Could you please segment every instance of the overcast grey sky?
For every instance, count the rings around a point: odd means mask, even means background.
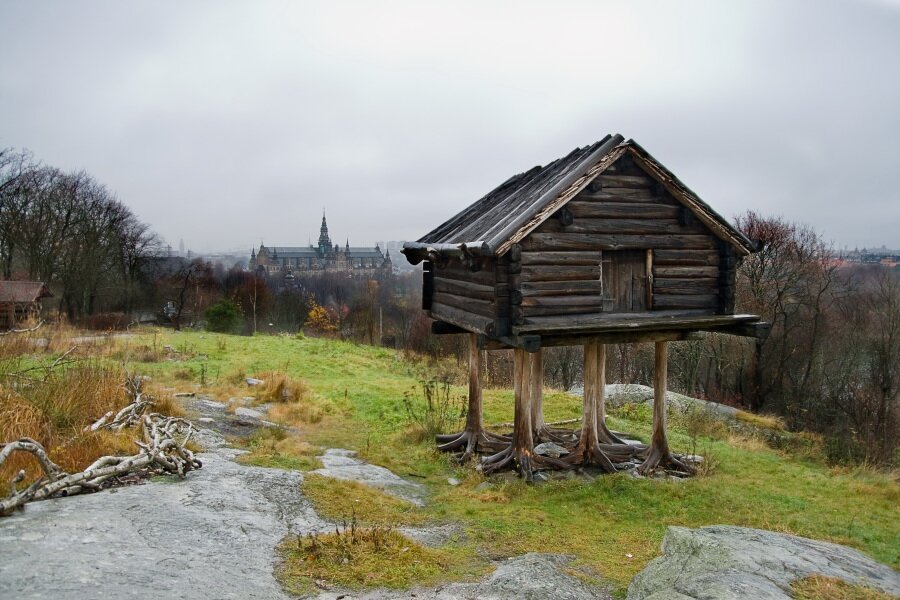
[[[615,131],[634,138],[721,213],[729,217],[749,209],[811,224],[839,246],[900,245],[900,1],[606,2],[223,2],[47,2],[2,0],[0,12],[0,146],[28,147],[47,164],[90,172],[176,248],[181,237],[194,250],[249,248],[263,240],[270,245],[302,245],[314,238],[325,206],[333,239],[358,244],[420,236],[515,173],[553,159]]]

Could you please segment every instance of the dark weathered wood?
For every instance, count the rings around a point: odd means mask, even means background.
[[[523,297],[530,296],[548,296],[574,294],[591,294],[600,296],[602,290],[600,280],[596,279],[593,280],[549,281],[543,282],[524,282],[520,284],[521,294]]]
[[[653,427],[650,447],[643,463],[638,467],[638,471],[645,475],[660,467],[668,467],[675,468],[683,472],[693,473],[693,469],[674,458],[669,448],[666,432],[667,408],[666,403],[667,381],[667,342],[663,341],[655,343],[654,401],[653,408]]]
[[[539,317],[529,318],[528,324],[514,328],[514,333],[522,334],[526,333],[557,334],[569,333],[580,334],[614,332],[665,331],[675,331],[689,329],[700,331],[745,322],[756,322],[760,320],[757,315],[713,315],[704,309],[688,309],[684,310],[663,310],[641,313],[612,315],[603,313],[585,314],[574,317]]]
[[[576,218],[572,224],[564,226],[556,220],[544,222],[536,231],[540,233],[562,233],[615,234],[705,234],[704,227],[697,223],[686,226],[673,219],[639,219],[621,218],[617,219],[595,218]]]
[[[462,280],[446,279],[439,276],[434,278],[433,287],[435,291],[469,297],[481,300],[486,300],[490,301],[496,297],[497,291],[495,287]]]
[[[435,291],[433,304],[441,304],[456,308],[479,315],[492,318],[496,315],[496,309],[493,301],[476,299],[471,297],[461,296],[444,292]]]
[[[641,203],[623,203],[608,201],[601,202],[593,200],[571,200],[567,206],[575,218],[638,219],[666,219],[677,220],[680,210],[678,206],[669,204],[645,202]]]
[[[449,452],[462,450],[459,461],[464,462],[479,452],[486,450],[496,452],[508,446],[510,440],[506,437],[494,434],[485,430],[483,422],[483,413],[482,392],[480,379],[481,361],[481,354],[478,334],[469,334],[469,386],[468,409],[466,416],[466,426],[462,432],[437,436],[438,450]]]
[[[653,272],[654,278],[715,278],[719,277],[719,268],[714,266],[664,266],[657,263],[654,268]]]
[[[611,174],[603,173],[597,177],[594,181],[600,184],[600,189],[617,188],[629,188],[644,189],[655,186],[656,182],[646,175],[629,175]]]
[[[720,264],[720,260],[719,253],[713,250],[683,250],[655,249],[654,261],[657,266],[715,266]]]
[[[582,306],[532,306],[522,307],[524,317],[529,320],[533,317],[539,317],[567,315],[576,317],[585,314],[589,314],[601,312],[608,308],[608,304],[601,301],[595,304]]]
[[[562,206],[554,215],[557,221],[563,226],[567,226],[572,224],[574,220],[574,216],[571,211],[566,206]]]
[[[548,265],[523,267],[520,276],[520,282],[562,281],[577,280],[599,280],[601,273],[601,266],[599,264],[587,266],[556,266]]]
[[[580,200],[584,199],[591,200],[608,200],[624,202],[631,201],[663,201],[664,195],[654,188],[649,187],[645,188],[633,188],[615,187],[611,186],[609,187],[603,187],[598,191],[594,191],[584,190],[575,197]]]
[[[493,318],[489,318],[450,306],[437,303],[433,303],[430,313],[432,318],[453,324],[474,333],[484,333],[488,335],[493,335],[495,331],[495,322]]]
[[[595,235],[572,233],[533,233],[523,241],[523,245],[526,250],[604,250],[662,248],[675,249],[712,249],[716,241],[707,235],[690,234],[668,235]]]
[[[647,287],[648,281],[646,273],[646,250],[630,250],[626,251],[611,251],[604,253],[603,264],[603,297],[609,301],[605,309],[612,312],[628,313],[646,310],[646,303],[648,294]]]
[[[431,310],[433,294],[434,289],[433,285],[434,275],[434,264],[427,260],[423,265],[423,284],[422,307],[423,310]]]
[[[718,294],[689,294],[675,295],[654,293],[654,307],[660,309],[693,308],[703,308],[716,309],[718,306],[719,298]]]
[[[570,266],[599,266],[602,255],[601,251],[591,252],[578,252],[553,251],[549,252],[523,252],[521,258],[522,267],[541,265]]]
[[[496,276],[492,268],[488,268],[475,272],[469,270],[456,263],[456,266],[450,266],[442,268],[438,266],[435,270],[435,276],[444,279],[450,279],[475,283],[482,285],[486,285],[493,286],[496,282]]]
[[[596,306],[601,305],[603,299],[598,295],[560,295],[556,296],[527,296],[522,298],[522,305],[525,307],[573,307]]]
[[[692,295],[701,294],[712,295],[718,293],[718,280],[714,278],[702,278],[692,279],[674,278],[654,277],[653,282],[653,292],[656,294],[669,295],[688,294]]]
[[[437,335],[451,335],[455,334],[468,333],[467,330],[455,325],[441,321],[433,321],[431,324],[431,333]]]

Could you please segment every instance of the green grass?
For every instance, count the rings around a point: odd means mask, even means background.
[[[696,526],[729,524],[770,529],[850,545],[895,568],[900,567],[900,487],[891,475],[865,469],[835,470],[812,458],[776,452],[755,441],[701,439],[700,452],[714,456],[717,467],[710,475],[677,482],[635,479],[626,474],[601,477],[591,482],[575,480],[528,486],[517,482],[493,481],[486,487],[470,467],[453,467],[447,457],[436,453],[428,441],[414,442],[403,405],[404,392],[420,399],[419,381],[428,371],[426,362],[407,361],[396,351],[324,339],[266,336],[243,337],[194,332],[156,334],[157,344],[169,344],[182,351],[181,360],[139,364],[140,371],[180,389],[199,382],[204,371],[208,388],[215,393],[247,394],[240,377],[276,370],[304,381],[311,391],[311,402],[321,409],[321,422],[300,424],[302,439],[316,447],[342,447],[358,450],[365,459],[428,485],[433,498],[423,513],[428,520],[458,522],[463,526],[472,551],[491,557],[511,556],[530,551],[575,553],[582,565],[600,572],[622,594],[632,576],[659,554],[662,537],[668,525]],[[564,393],[546,391],[544,402],[547,421],[580,417],[581,401]],[[513,400],[511,390],[485,390],[485,422],[494,423],[511,421]],[[609,421],[613,429],[632,432],[647,441],[650,430],[648,410],[620,410]],[[676,450],[690,450],[691,439],[685,432],[686,423],[673,418],[669,440]],[[128,341],[135,349],[148,344],[147,337]],[[194,380],[176,379],[176,373],[193,372]],[[460,486],[449,486],[448,476],[463,480]],[[293,468],[286,457],[272,465]],[[457,386],[452,393],[462,398],[466,390]],[[290,456],[288,448],[277,453]],[[364,510],[356,516],[365,521]]]

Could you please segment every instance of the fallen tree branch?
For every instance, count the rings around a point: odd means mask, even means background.
[[[19,452],[31,454],[38,462],[44,474],[26,488],[19,490],[18,486],[26,477],[25,471],[21,470],[11,479],[9,495],[0,501],[0,516],[6,516],[30,502],[48,498],[74,495],[86,491],[97,491],[108,479],[145,470],[175,474],[183,478],[187,472],[202,467],[201,463],[186,446],[195,430],[192,423],[182,418],[162,415],[158,413],[143,414],[153,403],[153,399],[141,392],[143,380],[139,376],[126,379],[126,390],[133,401],[117,413],[109,412],[83,431],[96,431],[103,428],[119,431],[125,428],[140,425],[142,441],[134,440],[140,451],[132,456],[102,456],[80,473],[67,473],[52,461],[43,446],[33,439],[23,438],[0,446],[0,467],[13,454]]]
[[[46,322],[41,320],[38,324],[30,328],[18,329],[11,329],[4,332],[0,332],[0,337],[1,337],[13,334],[24,333],[28,333],[36,331]]]
[[[18,485],[25,477],[24,471],[20,471],[10,483],[10,495],[0,501],[0,516],[7,516],[27,503],[53,497],[68,496],[99,489],[102,483],[111,478],[150,468],[184,477],[187,472],[201,468],[201,463],[186,446],[194,430],[193,424],[183,419],[165,416],[154,413],[142,416],[141,423],[143,442],[135,441],[141,451],[131,456],[105,456],[98,459],[83,471],[78,473],[67,473],[52,461],[41,444],[29,438],[24,438],[4,445],[0,451],[0,466],[15,452],[24,452],[32,455],[38,460],[43,472],[42,477],[24,489],[18,490]],[[178,441],[176,434],[183,438]]]

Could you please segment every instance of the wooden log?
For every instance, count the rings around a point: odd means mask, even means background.
[[[574,346],[595,342],[605,344],[642,343],[661,341],[680,341],[700,339],[700,334],[692,331],[652,331],[648,332],[619,332],[579,335],[541,335],[541,347]]]
[[[653,274],[655,278],[719,278],[719,268],[714,266],[662,266],[658,264],[653,268]]]
[[[433,303],[430,313],[432,318],[450,323],[458,326],[470,332],[493,335],[495,331],[495,323],[493,318],[489,318],[450,306],[438,303]]]
[[[611,187],[603,187],[598,191],[594,191],[586,190],[579,193],[575,198],[582,200],[607,200],[619,202],[636,201],[643,202],[663,200],[663,194],[654,188],[643,188],[639,189],[609,186]]]
[[[534,317],[555,316],[569,315],[573,317],[601,312],[608,309],[607,301],[599,300],[596,303],[588,305],[564,306],[557,305],[543,306],[525,306],[521,307],[525,319],[529,321]]]
[[[593,181],[601,183],[601,189],[614,188],[626,188],[645,189],[653,186],[657,183],[647,175],[636,175],[608,174],[605,172],[599,176]]]
[[[699,278],[695,279],[655,277],[653,281],[653,292],[656,294],[668,295],[691,294],[691,295],[700,294],[712,295],[718,293],[718,280],[714,278]]]
[[[431,309],[434,289],[433,285],[434,277],[434,264],[427,260],[423,265],[423,284],[422,309],[427,311]]]
[[[483,300],[491,301],[495,298],[497,291],[495,287],[462,280],[446,279],[439,277],[434,277],[433,286],[435,291]]]
[[[714,251],[698,250],[678,250],[660,249],[655,251],[655,263],[659,266],[716,266],[720,264],[720,257],[718,253]]]
[[[679,310],[656,310],[648,312],[627,314],[587,313],[575,317],[567,316],[529,318],[527,325],[518,327],[516,333],[562,334],[567,333],[579,334],[624,331],[672,331],[685,329],[704,330],[746,322],[760,321],[757,315],[712,315],[709,309],[681,309]]]
[[[531,411],[531,424],[533,435],[540,431],[545,425],[542,403],[543,366],[542,353],[539,349],[537,352],[529,353],[526,355],[529,372],[530,397]]]
[[[455,334],[468,333],[466,330],[455,325],[441,321],[433,321],[431,324],[431,333],[437,335],[451,335]]]
[[[693,468],[678,461],[672,454],[669,447],[666,431],[667,409],[666,403],[667,383],[667,342],[662,341],[655,344],[654,396],[653,413],[653,425],[651,443],[644,461],[638,468],[638,472],[644,475],[648,474],[659,467],[665,468],[667,467],[674,468],[682,472],[693,473]]]
[[[524,267],[519,277],[522,283],[529,282],[565,281],[586,280],[599,280],[601,273],[601,266],[597,264],[595,265],[564,266],[548,265],[544,265]]]
[[[707,308],[714,309],[718,307],[719,298],[718,294],[685,294],[675,295],[654,293],[654,307],[658,309],[703,308]]]
[[[526,250],[541,250],[545,251],[564,250],[584,250],[588,251],[634,249],[638,250],[666,248],[671,249],[713,249],[715,239],[708,235],[687,234],[671,235],[635,235],[631,234],[613,235],[593,235],[577,233],[536,233],[531,234],[522,242]]]
[[[460,266],[441,268],[439,265],[435,270],[435,276],[446,280],[450,279],[460,281],[469,282],[481,285],[491,286],[496,283],[496,275],[493,269],[485,269],[475,272],[466,269]]]
[[[603,255],[601,252],[578,252],[553,251],[549,252],[522,252],[521,262],[524,267],[540,265],[567,266],[599,266]]]
[[[525,307],[576,307],[595,306],[602,305],[604,298],[598,294],[596,295],[569,295],[547,296],[527,296],[522,298],[522,305]]]
[[[479,452],[487,450],[495,452],[504,448],[509,444],[508,438],[485,431],[483,420],[483,412],[482,393],[480,377],[482,352],[479,336],[475,334],[469,334],[469,386],[468,409],[466,416],[466,425],[464,430],[458,433],[437,435],[438,450],[449,452],[461,450],[462,454],[458,457],[459,462],[464,462]]]
[[[602,290],[599,279],[592,280],[551,281],[535,282],[524,282],[520,284],[521,295],[524,297],[531,296],[548,296],[574,294],[587,294],[600,295]]]
[[[668,204],[647,202],[639,203],[600,202],[596,201],[572,200],[567,205],[576,219],[584,218],[625,219],[668,219],[677,220],[680,210],[678,206]]]
[[[653,270],[654,258],[654,249],[647,249],[645,261],[645,271],[647,280],[645,306],[646,310],[652,310],[653,306],[654,282]]]
[[[434,303],[446,305],[452,307],[486,317],[493,318],[496,314],[495,306],[493,302],[442,292],[436,291],[434,295]]]
[[[557,221],[546,221],[535,231],[539,233],[570,233],[603,234],[615,235],[620,234],[706,234],[705,228],[698,223],[683,225],[674,219],[636,219],[620,218],[616,219],[594,218],[578,218],[570,225],[564,226]]]

